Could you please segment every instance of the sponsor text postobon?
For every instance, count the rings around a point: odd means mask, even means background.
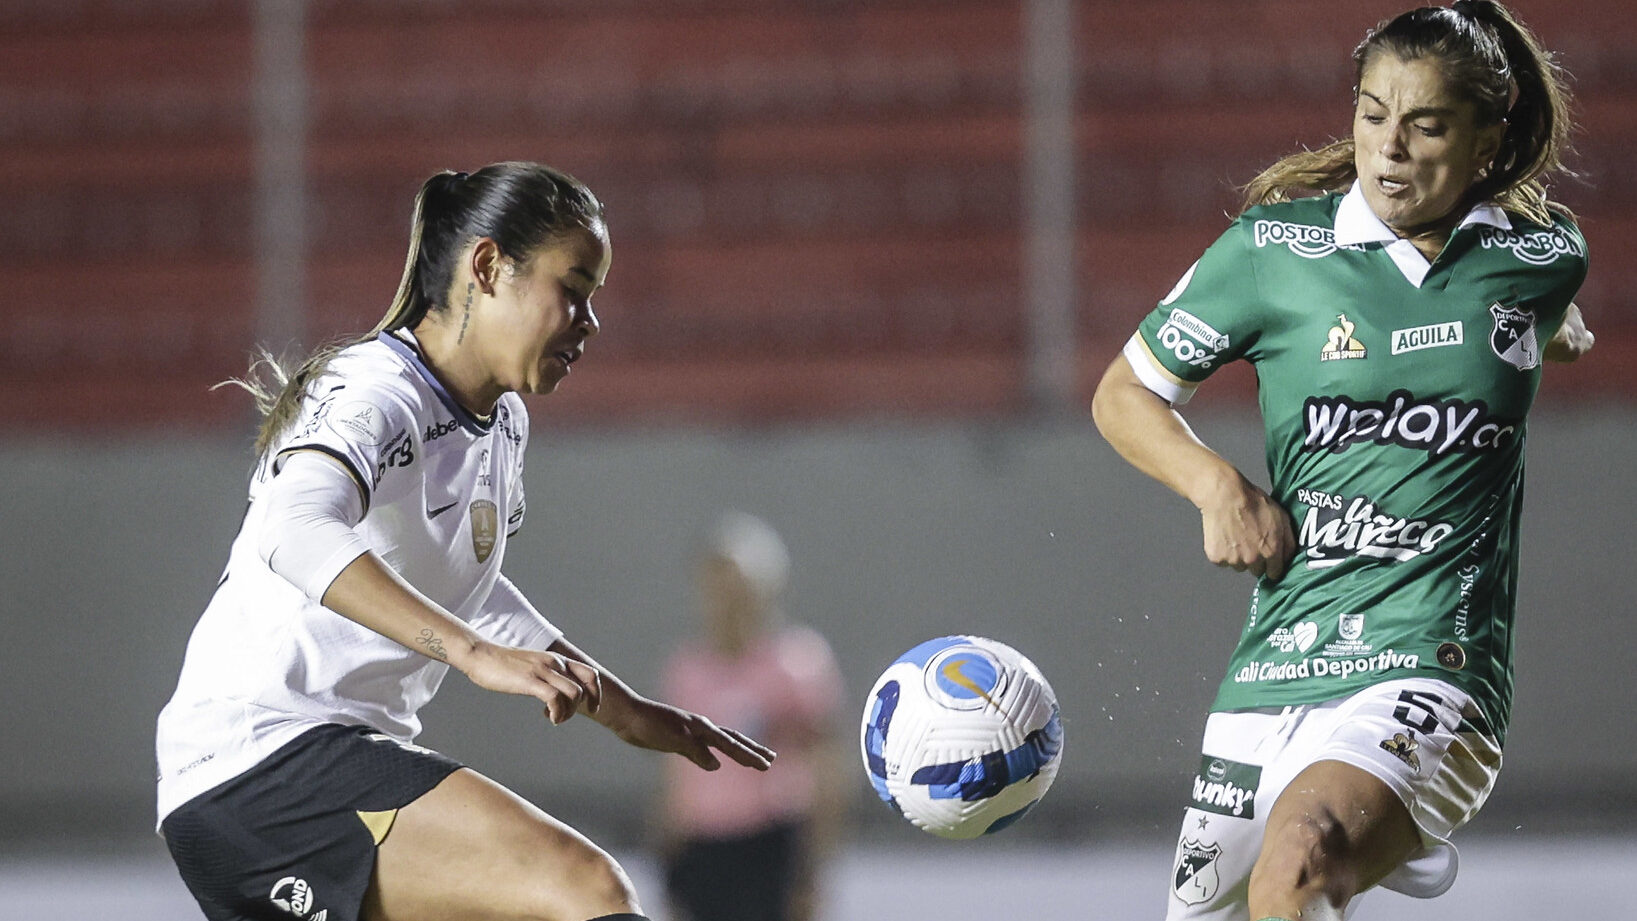
[[[1566,255],[1585,257],[1584,247],[1571,236],[1558,228],[1531,231],[1524,233],[1493,227],[1481,227],[1479,234],[1480,245],[1485,249],[1508,249],[1522,262],[1537,266],[1547,265]]]
[[[1274,220],[1257,220],[1253,226],[1253,240],[1256,247],[1261,248],[1271,245],[1285,245],[1292,253],[1305,258],[1316,259],[1331,255],[1339,250],[1362,250],[1361,246],[1352,244],[1340,246],[1336,245],[1334,231],[1330,228]]]

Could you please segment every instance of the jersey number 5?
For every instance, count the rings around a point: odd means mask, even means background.
[[[1430,735],[1436,732],[1440,724],[1437,716],[1438,708],[1445,704],[1441,697],[1425,691],[1405,690],[1399,695],[1399,699],[1403,704],[1395,709],[1393,717],[1407,727],[1418,730],[1424,735]]]

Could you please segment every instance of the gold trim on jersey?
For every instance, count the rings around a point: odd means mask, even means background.
[[[379,846],[387,836],[395,820],[398,810],[393,809],[381,811],[370,811],[356,810],[355,814],[370,832],[374,844]]]
[[[1151,366],[1173,384],[1188,391],[1192,391],[1198,387],[1198,383],[1186,380],[1171,372],[1155,355],[1145,338],[1140,332],[1133,335],[1133,339],[1140,345]]]

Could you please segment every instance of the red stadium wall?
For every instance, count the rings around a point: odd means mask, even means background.
[[[313,340],[369,327],[385,307],[401,270],[410,196],[428,172],[509,158],[543,159],[581,176],[607,201],[617,257],[608,288],[597,300],[605,331],[561,399],[542,405],[554,419],[592,421],[768,421],[914,415],[987,418],[1025,410],[1021,249],[1022,41],[1020,3],[971,0],[410,3],[326,0],[308,6],[308,291],[304,324]],[[14,298],[0,318],[0,427],[81,431],[243,425],[244,398],[205,388],[241,368],[252,344],[257,280],[251,23],[241,3],[199,1],[35,3],[0,10],[0,170],[12,187],[0,220],[0,261]],[[1351,45],[1392,6],[1266,0],[1235,4],[1081,2],[1078,6],[1078,309],[1083,393],[1136,321],[1223,227],[1238,184],[1279,154],[1347,130]],[[1547,397],[1630,399],[1637,372],[1637,265],[1619,256],[1633,245],[1637,184],[1616,158],[1637,140],[1637,56],[1623,40],[1623,1],[1518,3],[1521,13],[1574,71],[1582,126],[1575,165],[1587,178],[1556,190],[1582,216],[1595,267],[1579,300],[1600,341],[1590,360],[1548,374]],[[1242,398],[1250,378],[1242,373],[1211,392]]]

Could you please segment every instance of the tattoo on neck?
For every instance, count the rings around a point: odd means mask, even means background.
[[[469,282],[467,288],[463,311],[463,319],[459,334],[457,338],[457,345],[462,344],[469,323],[471,306],[473,302],[475,283]]]
[[[416,644],[422,646],[428,654],[443,661],[447,661],[448,655],[441,639],[437,637],[431,628],[424,628],[415,640]]]

